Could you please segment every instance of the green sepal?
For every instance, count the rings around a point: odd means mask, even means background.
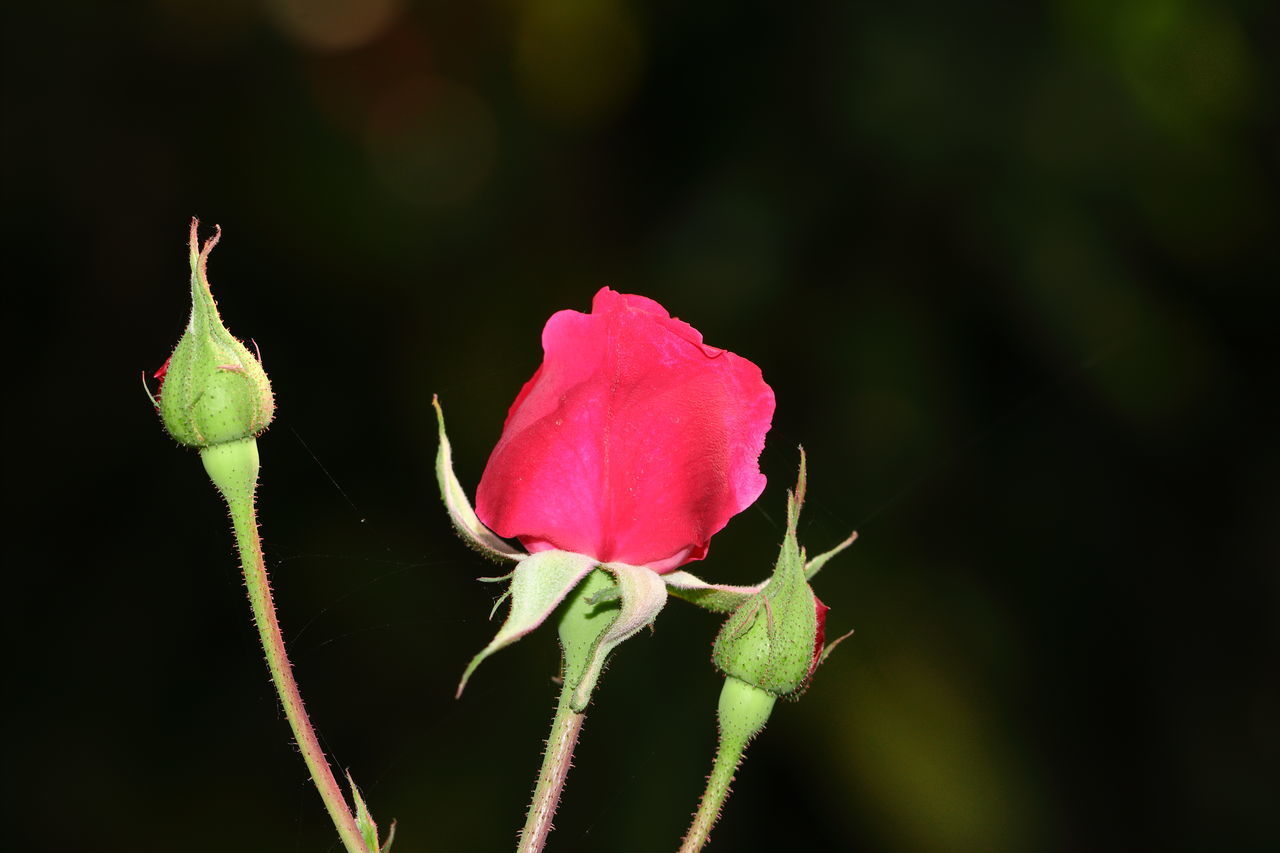
[[[726,613],[731,612],[758,593],[763,587],[765,582],[749,586],[718,584],[710,584],[686,571],[675,571],[662,576],[671,595],[714,612]]]
[[[566,663],[564,675],[566,690],[571,691],[570,706],[576,712],[584,712],[610,653],[620,644],[654,621],[666,602],[668,591],[661,577],[651,569],[618,563],[600,565],[601,571],[592,575],[590,587],[584,584],[579,597],[584,608],[570,608],[562,618],[560,632]],[[614,613],[607,623],[599,620],[600,613]],[[587,626],[585,630],[578,626],[579,621]],[[609,575],[613,576],[615,584],[610,584]]]
[[[496,562],[521,560],[528,556],[513,549],[480,522],[453,468],[451,446],[446,434],[443,412],[437,396],[433,396],[433,405],[437,413],[439,444],[436,460],[436,474],[441,496],[455,530],[468,545],[484,556]],[[482,580],[501,580],[505,578],[486,578]]]
[[[830,550],[811,559],[805,564],[805,578],[810,581],[828,561],[852,545],[858,539],[858,533],[855,531],[846,539]]]
[[[355,820],[357,828],[367,849],[371,853],[385,853],[390,850],[395,831],[395,821],[392,822],[387,841],[380,847],[378,828],[361,794],[350,773],[346,772],[346,776],[356,808]]]
[[[592,594],[586,602],[593,606],[609,602],[618,601],[620,602],[622,597],[622,590],[620,584],[611,584]]]
[[[817,658],[817,665],[823,664],[839,645],[840,645],[856,632],[852,629],[834,640],[826,642],[822,651]]]
[[[574,687],[581,684],[585,672],[600,640],[616,619],[621,607],[621,596],[600,601],[599,594],[617,588],[617,584],[609,573],[600,568],[588,574],[566,599],[558,620],[558,635],[563,656],[563,669],[561,673],[565,688],[564,695],[569,696]]]
[[[203,447],[257,436],[268,426],[274,414],[274,400],[269,381],[257,357],[228,331],[220,318],[207,278],[207,258],[220,237],[220,229],[200,247],[198,235],[198,220],[192,219],[189,238],[192,308],[189,323],[165,366],[158,401],[158,410],[165,428],[174,439],[185,445]]]
[[[493,639],[467,666],[458,685],[456,695],[460,696],[473,672],[487,657],[536,629],[597,564],[596,558],[566,551],[548,550],[529,555],[521,561],[514,570],[508,591],[511,603],[507,618]]]

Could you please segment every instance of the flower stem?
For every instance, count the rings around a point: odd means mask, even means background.
[[[517,849],[518,853],[538,853],[542,851],[552,827],[552,822],[567,775],[572,764],[572,757],[580,731],[585,720],[585,713],[574,712],[570,706],[572,690],[567,680],[561,691],[533,798],[530,804],[525,825],[521,832]]]
[[[719,817],[723,804],[728,796],[735,772],[742,762],[747,744],[765,725],[776,700],[772,694],[729,675],[722,691],[719,704],[720,739],[712,769],[698,809],[678,853],[697,853],[708,843],[711,830]]]
[[[714,764],[698,809],[680,849],[680,853],[695,853],[702,850],[709,840],[711,830],[718,818],[724,802],[727,798],[734,775],[743,758],[745,745],[730,745],[722,739],[716,753]]]
[[[256,489],[258,462],[256,440],[252,438],[203,448],[201,453],[206,469],[226,500],[232,520],[250,604],[272,678],[294,736],[316,787],[348,853],[371,853],[362,838],[344,794],[332,772],[305,709],[287,654],[275,609],[258,530],[254,498]]]
[[[602,633],[609,628],[618,612],[617,601],[596,602],[595,597],[614,584],[608,572],[596,568],[568,595],[559,621],[558,630],[562,653],[562,686],[536,787],[519,840],[517,853],[540,853],[545,845],[572,760],[574,749],[585,718],[585,709],[575,711],[573,707],[574,694],[587,668]]]

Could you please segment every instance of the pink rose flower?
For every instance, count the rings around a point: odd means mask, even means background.
[[[483,522],[502,537],[518,538],[531,553],[554,548],[589,555],[602,563],[621,562],[665,573],[706,556],[710,538],[762,494],[766,481],[757,464],[774,411],[774,395],[755,364],[730,352],[705,345],[699,332],[651,299],[602,289],[595,296],[590,315],[566,309],[551,316],[542,333],[544,361],[513,403],[477,490],[476,513]]]

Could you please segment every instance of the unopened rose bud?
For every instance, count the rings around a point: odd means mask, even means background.
[[[765,726],[779,697],[794,698],[804,691],[815,669],[844,637],[828,645],[825,640],[826,607],[814,594],[808,582],[827,562],[854,542],[856,533],[834,548],[809,560],[798,543],[797,526],[806,488],[806,461],[801,449],[799,474],[795,491],[788,494],[787,529],[774,571],[767,581],[756,587],[714,586],[678,572],[673,586],[694,602],[715,610],[733,601],[737,605],[716,638],[713,653],[714,664],[726,675],[718,708],[720,740],[706,789],[679,853],[697,853],[706,846],[748,744]]]
[[[190,320],[172,355],[157,375],[161,382],[157,407],[165,428],[174,439],[185,445],[203,448],[258,436],[268,425],[274,413],[274,401],[269,381],[258,359],[223,326],[210,290],[206,272],[208,255],[220,237],[220,230],[201,247],[198,243],[198,220],[192,219],[189,246],[190,253],[192,308]]]
[[[803,561],[794,543],[794,536],[789,534],[772,577],[765,587],[742,605],[727,620],[715,642],[713,657],[715,665],[725,674],[777,696],[792,696],[802,691],[815,667],[823,646],[823,621],[817,615],[826,609],[818,600],[805,580]]]
[[[804,497],[806,472],[803,451],[796,492],[788,494],[788,526],[772,576],[759,591],[742,603],[725,622],[714,644],[713,661],[723,673],[778,697],[796,697],[806,688],[810,678],[826,654],[825,631],[827,607],[817,598],[808,582],[805,555],[797,540],[797,524]],[[815,559],[813,571],[834,554],[852,542],[851,537],[834,551]]]

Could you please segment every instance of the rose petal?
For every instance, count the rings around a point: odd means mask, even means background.
[[[592,314],[564,310],[553,315],[543,331],[544,362],[515,399],[477,491],[476,510],[481,520],[503,538],[518,537],[531,552],[552,548],[592,555],[602,562],[622,562],[664,572],[705,556],[711,536],[760,495],[766,482],[757,465],[774,409],[774,395],[754,364],[732,353],[707,346],[694,328],[672,317],[654,300],[603,289],[594,297]]]

